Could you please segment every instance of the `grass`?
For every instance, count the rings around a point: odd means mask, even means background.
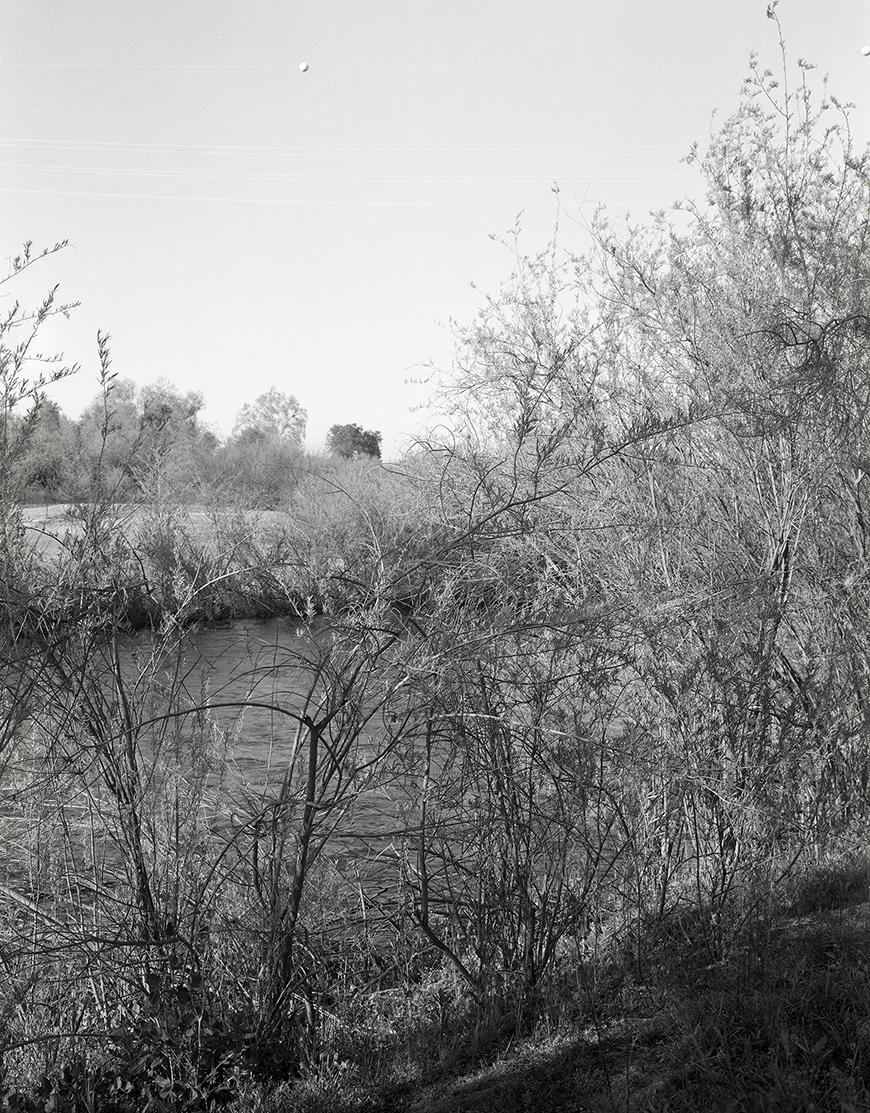
[[[185,623],[304,614],[313,606],[322,608],[324,588],[292,558],[292,519],[288,514],[265,510],[247,511],[212,510],[202,506],[177,506],[163,514],[148,506],[114,507],[113,533],[120,543],[124,558],[115,565],[113,591],[126,600],[123,620],[128,629],[148,628],[168,616]],[[82,526],[70,504],[24,507],[23,516],[24,531],[37,563],[51,579],[52,570],[68,565],[71,548],[82,539]]]
[[[753,920],[730,940],[728,958],[713,964],[702,946],[693,947],[684,929],[654,932],[646,942],[648,957],[646,982],[638,984],[631,955],[612,968],[599,989],[554,1026],[544,1018],[530,1036],[507,1039],[480,1063],[450,1071],[416,1091],[402,1107],[412,1113],[512,1113],[523,1111],[597,1113],[696,1113],[700,1109],[776,1113],[853,1113],[870,1108],[870,904],[851,902],[855,862],[847,861],[840,870],[831,862],[818,873],[808,871],[796,896],[768,920]],[[807,914],[802,893],[811,886],[821,907]]]
[[[537,1022],[525,1031],[507,1009],[474,1006],[451,973],[435,964],[405,983],[403,991],[351,996],[337,1007],[341,1024],[333,1032],[332,1048],[305,1064],[297,1080],[272,1082],[241,1079],[227,1113],[695,1113],[699,1110],[780,1113],[853,1113],[870,1108],[870,904],[855,901],[856,858],[846,855],[838,868],[834,855],[819,868],[807,869],[776,908],[757,908],[736,927],[722,929],[724,958],[712,963],[695,913],[648,927],[644,939],[644,981],[638,980],[636,956],[618,939],[582,971],[564,962],[561,981],[552,983]],[[815,909],[807,912],[804,892],[814,892]]]
[[[185,623],[343,612],[350,605],[378,594],[380,579],[390,580],[389,593],[396,605],[405,605],[415,591],[400,568],[420,563],[413,539],[404,535],[400,526],[396,535],[373,542],[369,531],[379,529],[346,497],[327,499],[315,484],[285,511],[176,504],[164,509],[149,505],[116,505],[109,509],[112,536],[123,551],[122,565],[117,565],[115,590],[127,599],[124,625],[136,629],[158,624],[166,616]],[[75,546],[83,543],[83,527],[74,505],[60,503],[23,507],[24,537],[37,564],[50,579],[74,557]]]

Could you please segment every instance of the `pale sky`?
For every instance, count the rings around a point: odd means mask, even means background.
[[[47,0],[0,0],[0,256],[12,256],[26,238],[40,245],[69,238],[74,248],[42,270],[40,289],[60,281],[62,295],[83,305],[54,335],[83,371],[54,395],[75,416],[96,391],[96,329],[111,332],[114,368],[141,384],[162,377],[206,395],[205,418],[227,433],[238,409],[273,384],[297,396],[309,412],[308,446],[320,446],[331,423],[356,422],[382,431],[388,454],[418,427],[422,389],[406,383],[429,360],[445,366],[453,349],[448,319],[468,320],[509,269],[510,259],[488,236],[510,228],[521,209],[528,251],[542,248],[554,224],[553,180],[559,181],[564,246],[582,246],[581,218],[603,201],[616,216],[630,209],[635,218],[698,190],[696,175],[680,162],[694,140],[704,144],[714,112],[730,115],[752,50],[774,69],[779,45],[762,0]],[[782,0],[779,10],[791,56],[815,62],[841,100],[855,101],[854,131],[863,144],[870,135],[870,60],[860,50],[870,39],[869,0]]]

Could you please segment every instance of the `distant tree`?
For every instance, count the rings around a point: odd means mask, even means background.
[[[333,425],[329,431],[327,439],[327,449],[330,453],[349,459],[359,455],[366,455],[380,459],[382,434],[377,431],[365,430],[356,423]]]
[[[202,395],[197,392],[182,392],[164,378],[141,388],[129,380],[117,379],[112,382],[108,398],[108,422],[104,413],[104,400],[98,396],[85,410],[78,424],[80,447],[80,469],[79,486],[83,495],[88,491],[98,466],[106,479],[124,497],[132,494],[159,497],[171,493],[188,497],[206,478],[217,443],[213,434],[200,423],[199,414],[204,404]],[[106,428],[106,440],[103,444],[103,424]]]
[[[267,438],[278,437],[283,441],[298,445],[303,442],[308,415],[295,396],[284,393],[273,387],[259,396],[253,403],[243,405],[237,416],[232,433],[235,438],[254,437]]]
[[[39,407],[39,419],[28,442],[20,463],[21,477],[23,481],[27,498],[47,498],[61,500],[65,497],[75,453],[75,427],[54,401],[45,399]]]
[[[130,471],[142,493],[159,501],[166,495],[188,498],[199,488],[208,469],[208,461],[216,446],[216,438],[200,424],[199,414],[204,404],[203,396],[196,391],[181,392],[169,381],[161,379],[139,390],[139,431],[136,458]]]
[[[136,450],[140,425],[140,411],[138,401],[138,388],[132,380],[115,376],[108,380],[106,395],[98,394],[84,410],[77,423],[78,456],[77,461],[76,498],[87,500],[96,483],[115,491],[117,496],[122,498],[128,495],[132,486],[127,470]]]
[[[18,535],[21,491],[32,481],[45,492],[54,484],[63,461],[36,441],[42,415],[48,411],[59,419],[59,410],[45,397],[46,388],[74,373],[78,368],[66,365],[60,355],[50,355],[37,349],[37,338],[42,327],[51,317],[68,316],[74,305],[61,303],[57,296],[57,286],[50,290],[41,305],[29,309],[11,293],[18,285],[20,276],[46,259],[64,250],[66,241],[35,253],[29,240],[19,253],[9,260],[9,272],[0,278],[0,292],[7,298],[0,321],[0,585],[10,576],[12,546]]]

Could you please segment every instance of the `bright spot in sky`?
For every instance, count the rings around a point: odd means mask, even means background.
[[[299,67],[300,71],[304,73],[308,71],[309,67],[309,63],[305,62],[300,62]]]
[[[870,56],[870,45],[864,45],[862,48],[861,53],[865,56]]]

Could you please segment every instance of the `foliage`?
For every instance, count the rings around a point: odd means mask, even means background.
[[[365,430],[356,423],[338,424],[331,426],[327,439],[327,451],[335,455],[350,459],[358,455],[380,458],[381,434],[375,431]]]
[[[269,436],[251,433],[230,439],[217,453],[215,460],[216,474],[213,488],[225,498],[249,509],[279,510],[287,507],[297,486],[299,473],[305,467],[298,445],[274,434]]]
[[[49,398],[41,404],[38,420],[20,460],[19,466],[25,501],[40,497],[46,500],[71,491],[75,482],[75,463],[78,446],[75,426]]]
[[[147,499],[159,502],[169,499],[186,499],[201,489],[216,448],[216,437],[201,425],[198,415],[204,403],[202,396],[194,392],[182,393],[164,379],[142,388],[113,375],[107,393],[103,389],[84,411],[77,425],[78,467],[71,483],[73,496],[86,500],[100,474],[100,482],[110,485],[118,497],[132,501]]]
[[[240,440],[263,438],[274,438],[293,445],[300,445],[304,439],[307,415],[295,396],[286,394],[272,387],[253,402],[244,405],[237,416],[233,431],[234,437]]]
[[[0,319],[0,574],[0,580],[10,584],[14,579],[10,563],[21,526],[17,503],[23,483],[22,467],[35,435],[47,387],[75,372],[75,367],[65,366],[61,355],[45,355],[37,350],[36,341],[40,330],[52,317],[68,315],[74,305],[60,302],[56,285],[35,309],[29,311],[15,298]],[[65,241],[34,255],[31,242],[27,242],[20,253],[13,258],[9,275],[0,280],[0,289],[12,295],[11,284],[55,254],[65,249]]]

